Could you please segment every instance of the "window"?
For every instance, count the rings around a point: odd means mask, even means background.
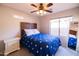
[[[50,21],[50,27],[51,29],[50,32],[51,30],[50,34],[55,36],[59,36],[59,19],[55,19]]]
[[[72,21],[72,17],[68,17],[64,18],[54,19],[50,21],[50,34],[53,35],[59,36],[60,35],[67,35],[67,34],[69,30],[68,31],[69,27],[70,21]]]
[[[68,41],[69,31],[70,21],[72,21],[72,17],[67,17],[65,18],[53,19],[50,21],[50,34],[54,36],[60,36],[61,39],[60,39],[62,46],[67,47]]]

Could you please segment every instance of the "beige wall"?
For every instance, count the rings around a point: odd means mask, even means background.
[[[69,16],[74,16],[76,20],[79,20],[79,8],[72,8],[74,9],[67,10],[57,13],[56,13],[42,17],[41,16],[40,25],[40,31],[44,33],[49,33],[49,21],[55,18],[57,18]]]
[[[27,14],[13,9],[6,7],[0,5],[0,41],[2,39],[6,39],[14,37],[20,32],[20,22],[26,22],[37,23],[38,25],[38,30],[39,28],[39,21],[37,17],[33,17]],[[15,15],[16,15],[24,17],[24,19],[20,19],[12,17]]]

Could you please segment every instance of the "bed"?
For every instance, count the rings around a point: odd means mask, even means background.
[[[20,41],[22,46],[28,49],[30,53],[31,52],[33,55],[38,56],[47,56],[45,55],[52,56],[53,54],[53,57],[56,53],[60,45],[61,45],[60,38],[56,36],[52,36],[47,34],[41,33],[36,34],[28,36],[27,35],[24,30],[25,29],[36,29],[37,28],[37,24],[35,23],[29,23],[21,22],[21,41]]]
[[[74,50],[76,50],[77,40],[77,36],[76,38],[77,31],[71,30],[69,32],[69,38],[68,43],[68,47]]]

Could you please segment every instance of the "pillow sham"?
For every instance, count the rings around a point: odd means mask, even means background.
[[[25,33],[26,31],[27,36],[34,35],[35,34],[39,34],[40,32],[36,29],[24,29]]]
[[[36,29],[34,29],[34,34],[39,34],[40,32]]]
[[[68,36],[75,38],[76,38],[76,36],[71,34]]]
[[[33,35],[34,32],[30,29],[24,29],[24,30],[27,35],[28,36]]]

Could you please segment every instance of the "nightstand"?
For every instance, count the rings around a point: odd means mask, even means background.
[[[5,48],[4,55],[8,55],[10,53],[20,49],[20,38],[12,38],[10,39],[4,40],[5,46]]]

